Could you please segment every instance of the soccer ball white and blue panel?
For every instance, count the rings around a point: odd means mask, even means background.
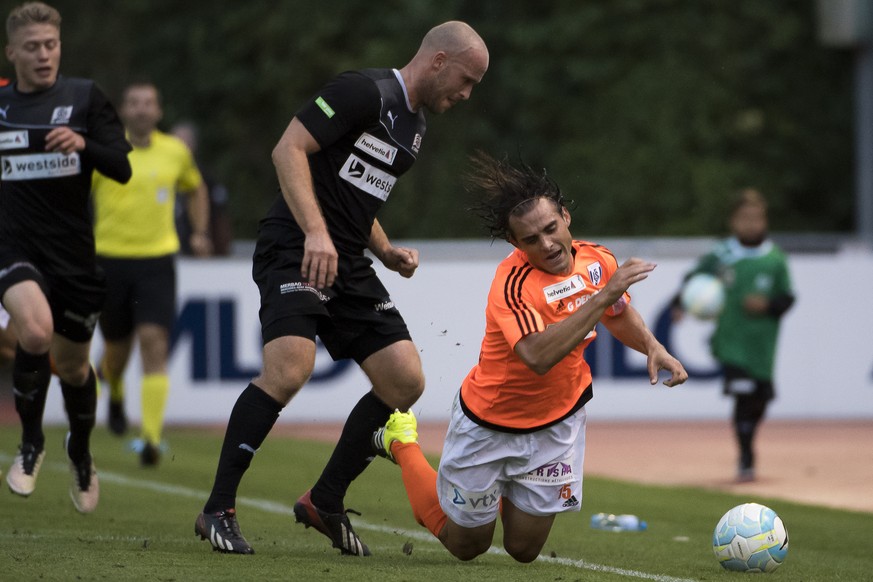
[[[782,520],[771,508],[755,503],[747,503],[735,507],[725,513],[715,528],[713,538],[713,549],[716,557],[724,568],[728,570],[750,572],[771,572],[782,564],[788,551],[788,535]]]

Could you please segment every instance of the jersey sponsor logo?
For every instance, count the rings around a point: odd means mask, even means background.
[[[454,496],[452,502],[458,508],[466,512],[479,512],[488,511],[499,503],[500,495],[500,491],[498,487],[494,487],[487,491],[471,492],[454,487]]]
[[[73,106],[69,105],[67,106],[61,106],[54,108],[50,123],[53,124],[68,124],[72,116]]]
[[[0,132],[0,150],[6,150],[24,148],[29,146],[28,130],[21,130],[19,131],[12,131]]]
[[[574,473],[571,464],[560,461],[555,461],[543,465],[515,479],[520,482],[554,485],[559,485],[569,483],[574,481]]]
[[[589,279],[595,286],[600,284],[602,277],[602,267],[599,261],[590,264],[586,267],[589,275]]]
[[[543,290],[547,303],[551,303],[576,294],[584,290],[586,286],[584,280],[581,275],[577,274],[566,280],[543,288]]]
[[[377,138],[370,134],[365,132],[358,139],[355,144],[355,147],[392,165],[396,157],[398,150],[397,148]]]
[[[12,156],[3,156],[0,160],[2,167],[2,179],[11,181],[36,179],[55,178],[77,175],[81,173],[81,165],[78,153],[66,155],[59,153],[49,153],[45,154],[36,154]]]
[[[368,164],[352,154],[344,164],[339,173],[341,178],[361,190],[384,201],[388,198],[397,178]]]
[[[322,97],[319,96],[315,101],[317,105],[325,114],[328,118],[332,118],[335,114],[335,112]]]

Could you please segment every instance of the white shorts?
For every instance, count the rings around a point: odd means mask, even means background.
[[[541,516],[580,510],[582,501],[582,469],[584,457],[586,414],[584,407],[564,421],[536,432],[521,434],[499,432],[479,426],[464,415],[456,395],[438,472],[437,489],[442,509],[452,521],[464,527],[482,526],[497,519],[500,498],[504,497],[526,514]]]

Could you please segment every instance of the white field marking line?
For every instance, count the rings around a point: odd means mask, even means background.
[[[133,479],[123,475],[111,472],[97,470],[100,481],[128,487],[142,489],[164,494],[170,494],[180,497],[202,500],[208,498],[208,492],[187,487],[140,479]],[[693,579],[680,578],[591,563],[585,561],[539,555],[537,561],[639,579],[652,580],[656,582],[699,582]],[[424,542],[439,543],[434,537],[428,533],[381,525],[371,524],[356,517],[354,526],[358,529],[398,535]],[[238,497],[238,506],[244,506],[274,514],[292,516],[293,509],[281,503],[256,498]],[[59,462],[45,463],[43,467],[58,472],[68,472],[68,466]],[[499,555],[507,555],[505,551],[495,546],[490,546],[488,553]],[[0,452],[0,462],[7,463],[13,459]]]

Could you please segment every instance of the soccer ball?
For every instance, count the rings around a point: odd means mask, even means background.
[[[707,273],[698,273],[689,278],[682,287],[680,298],[682,307],[687,312],[699,319],[708,320],[717,318],[723,309],[725,296],[724,286],[719,278]]]
[[[734,507],[726,513],[716,525],[713,536],[713,550],[722,567],[728,570],[747,572],[771,572],[780,566],[786,557],[789,541],[787,532],[781,519],[771,508],[755,503],[747,503]]]

